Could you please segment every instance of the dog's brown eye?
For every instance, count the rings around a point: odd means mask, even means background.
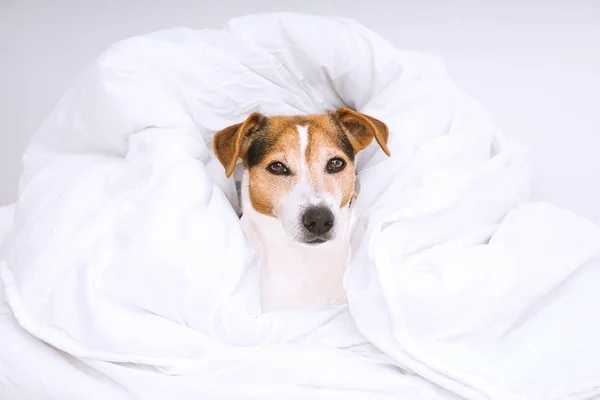
[[[343,159],[339,158],[334,158],[330,160],[329,161],[327,165],[327,171],[330,173],[335,173],[340,171],[343,170],[346,165],[346,163]]]
[[[288,169],[283,163],[279,162],[274,162],[270,164],[269,164],[267,168],[268,171],[274,174],[279,175],[289,175],[289,171]]]

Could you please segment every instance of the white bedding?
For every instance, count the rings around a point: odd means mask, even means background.
[[[406,399],[466,398],[481,399],[538,399],[590,398],[600,393],[600,325],[593,305],[600,303],[600,229],[590,222],[546,204],[528,204],[529,160],[527,150],[504,139],[482,108],[453,84],[437,57],[398,50],[353,21],[285,14],[268,14],[234,19],[222,30],[170,30],[129,39],[112,46],[76,82],[37,133],[27,151],[14,227],[2,251],[2,276],[7,304],[1,306],[3,346],[0,350],[0,393],[29,399],[56,398],[281,398],[379,398],[383,395]],[[358,155],[360,192],[355,207],[358,223],[352,239],[353,253],[345,279],[350,307],[333,307],[260,315],[257,257],[247,242],[232,206],[236,189],[210,151],[211,134],[257,111],[270,115],[325,112],[346,105],[385,121],[391,130],[389,160],[374,147]]]

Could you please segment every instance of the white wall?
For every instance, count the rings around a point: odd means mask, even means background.
[[[54,1],[0,0],[0,205],[14,201],[20,168],[20,158],[29,139],[79,72],[115,40],[168,27],[185,26],[194,28],[218,27],[231,17],[262,11],[292,11],[352,17],[378,32],[399,47],[433,52],[445,57],[451,76],[486,107],[507,134],[530,145],[534,151],[535,170],[534,199],[546,199],[600,223],[600,60],[600,1],[592,0],[537,1],[351,0],[258,0],[186,1],[182,0],[110,1]]]

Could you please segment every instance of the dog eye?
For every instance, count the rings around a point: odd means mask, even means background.
[[[346,163],[343,159],[339,158],[334,158],[330,160],[329,161],[327,165],[327,171],[331,173],[335,173],[340,171],[343,170],[346,165]]]
[[[273,174],[278,175],[289,175],[289,171],[288,169],[283,163],[279,162],[274,162],[270,164],[269,164],[267,168],[267,170]]]

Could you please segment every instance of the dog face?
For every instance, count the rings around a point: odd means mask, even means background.
[[[348,109],[342,109],[325,115],[267,117],[257,113],[251,114],[245,122],[227,128],[216,133],[213,140],[213,148],[216,155],[225,168],[228,178],[232,173],[239,156],[243,161],[246,172],[247,195],[254,210],[262,214],[276,218],[280,221],[286,233],[296,241],[309,245],[317,245],[335,238],[346,226],[347,209],[354,192],[355,181],[354,160],[356,153],[368,146],[374,137],[385,153],[389,155],[387,147],[388,131],[387,126],[376,119]]]

